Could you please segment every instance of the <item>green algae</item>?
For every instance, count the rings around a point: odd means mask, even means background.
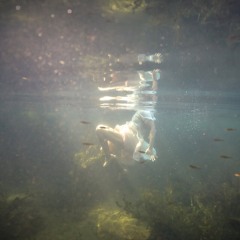
[[[86,150],[84,152],[84,150],[77,153],[75,153],[74,158],[74,163],[76,166],[77,167],[83,168],[87,168],[98,162],[102,159],[103,159],[103,155],[101,151],[100,151],[98,146],[91,146]]]
[[[240,214],[239,207],[235,204],[240,195],[234,191],[234,197],[231,186],[225,186],[221,189],[221,193],[225,192],[222,197],[210,201],[209,197],[204,192],[192,194],[187,202],[181,200],[181,196],[172,186],[168,186],[163,193],[155,190],[147,190],[143,192],[140,198],[136,202],[132,202],[123,197],[122,203],[116,203],[126,211],[144,222],[151,227],[151,239],[155,239],[158,236],[163,236],[168,239],[177,239],[181,240],[186,239],[186,235],[190,239],[224,239],[225,237],[233,239],[238,239],[240,232],[236,230],[236,226],[239,226],[239,218]],[[235,207],[235,213],[233,213],[233,202]]]

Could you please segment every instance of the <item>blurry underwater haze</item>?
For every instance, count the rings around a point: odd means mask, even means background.
[[[188,239],[239,239],[240,213],[240,143],[240,97],[239,93],[240,83],[240,3],[236,0],[189,0],[184,1],[138,0],[5,0],[0,2],[0,193],[0,235],[2,240],[95,239],[179,240]],[[100,123],[112,126],[129,121],[134,113],[134,109],[102,108],[99,99],[105,95],[97,87],[107,85],[112,73],[118,74],[135,73],[139,70],[152,70],[159,67],[161,73],[156,110],[156,122],[157,132],[155,146],[159,157],[154,163],[138,164],[132,167],[121,166],[115,162],[106,167],[102,166],[104,160],[95,132],[96,126]],[[133,55],[161,53],[164,61],[160,64],[147,62],[142,64],[116,61]]]

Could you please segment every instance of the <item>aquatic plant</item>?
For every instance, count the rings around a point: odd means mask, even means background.
[[[145,0],[106,0],[103,8],[105,12],[112,13],[131,13],[144,10],[146,6]]]
[[[77,167],[83,168],[87,168],[93,164],[102,160],[103,160],[103,155],[101,151],[100,152],[99,147],[95,146],[90,146],[85,151],[83,150],[79,152],[74,155],[74,163],[76,166]]]

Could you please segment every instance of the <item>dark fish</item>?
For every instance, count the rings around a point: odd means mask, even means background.
[[[189,165],[190,168],[194,169],[198,170],[196,169],[201,169],[201,167],[194,165]]]
[[[221,155],[220,157],[224,159],[231,159],[233,157],[225,155]]]
[[[83,124],[90,124],[90,122],[82,120],[83,121],[79,121]]]
[[[218,138],[214,138],[214,141],[219,142],[220,141],[224,141],[224,139]]]
[[[234,128],[226,128],[226,131],[236,131],[238,129]]]
[[[82,142],[83,145],[88,146],[93,146],[95,144],[88,142]]]
[[[141,153],[145,153],[145,151],[140,150],[137,152]]]

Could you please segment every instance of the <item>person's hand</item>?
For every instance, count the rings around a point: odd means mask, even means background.
[[[150,156],[150,160],[154,162],[157,158],[157,155],[155,154],[151,154]]]
[[[145,152],[146,154],[150,155],[150,157],[151,161],[155,161],[157,157],[155,149],[154,151],[153,148],[149,147],[148,147]]]

